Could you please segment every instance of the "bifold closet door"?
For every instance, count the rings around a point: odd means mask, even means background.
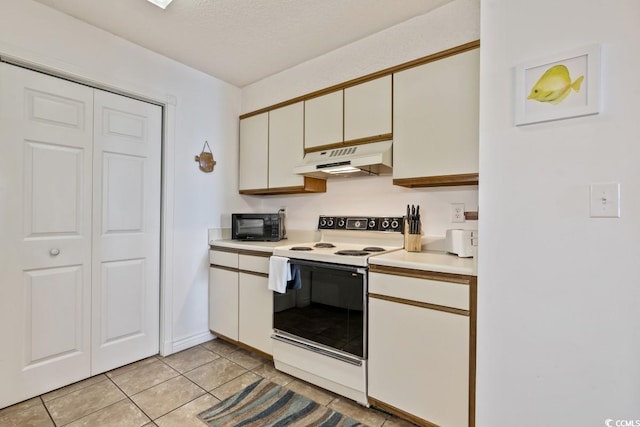
[[[159,350],[159,293],[161,157],[161,139],[162,109],[158,106],[95,89],[94,120],[93,205],[92,344],[92,375],[156,354]]]
[[[161,107],[0,62],[0,346],[0,408],[157,353],[159,346],[159,300],[161,135],[162,117]]]
[[[0,408],[86,377],[90,374],[92,202],[93,89],[0,62],[0,346]]]

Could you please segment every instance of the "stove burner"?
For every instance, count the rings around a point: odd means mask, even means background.
[[[340,250],[334,253],[338,255],[353,256],[362,256],[369,255],[370,253],[365,251],[355,250]]]
[[[370,246],[362,249],[363,251],[372,252],[381,252],[385,251],[385,249],[380,247],[376,247]]]
[[[290,250],[295,251],[310,251],[314,250],[310,247],[302,246],[293,246],[295,247],[291,247]]]
[[[334,248],[335,246],[334,244],[327,242],[319,242],[314,245],[314,247],[319,248]]]

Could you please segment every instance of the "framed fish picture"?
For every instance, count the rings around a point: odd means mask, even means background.
[[[584,48],[558,54],[543,59],[532,61],[516,66],[515,71],[515,125],[518,126],[569,118],[597,114],[599,113],[600,89],[600,45],[591,45]]]

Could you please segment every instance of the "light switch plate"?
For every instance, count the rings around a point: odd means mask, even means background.
[[[616,218],[620,217],[620,183],[600,183],[590,185],[590,216],[596,218],[606,218],[604,217]]]

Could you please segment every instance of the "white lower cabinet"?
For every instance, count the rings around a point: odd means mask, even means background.
[[[272,324],[273,314],[273,292],[268,289],[268,277],[251,273],[239,272],[239,337],[238,341],[268,354],[272,354],[272,341],[271,337],[273,328]]]
[[[238,340],[239,335],[238,320],[239,305],[238,296],[238,272],[212,266],[210,269],[209,282],[209,329],[216,333],[233,340]]]
[[[470,392],[473,388],[473,379],[470,374],[473,363],[471,359],[471,319],[468,306],[462,309],[438,305],[428,300],[451,301],[457,304],[462,300],[456,294],[461,290],[470,292],[469,284],[445,282],[370,272],[369,279],[369,353],[368,392],[370,403],[389,410],[425,426],[459,427],[473,424],[469,415],[470,401]],[[415,290],[416,300],[406,296]],[[447,288],[452,288],[454,292],[448,292]]]
[[[273,293],[268,288],[268,273],[270,253],[265,253],[231,250],[226,248],[222,250],[210,250],[209,297],[209,328],[213,333],[260,351],[266,354],[272,354],[271,343],[273,308]]]

